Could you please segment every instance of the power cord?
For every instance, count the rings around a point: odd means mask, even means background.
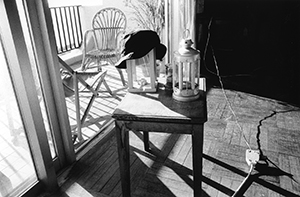
[[[259,161],[260,157],[259,151],[253,150],[252,149],[250,145],[245,136],[243,129],[238,120],[238,118],[235,112],[232,107],[231,103],[225,91],[224,87],[220,74],[216,58],[214,52],[213,48],[211,46],[212,54],[213,58],[216,69],[216,75],[218,76],[219,82],[221,86],[222,91],[226,101],[228,104],[230,110],[234,117],[235,122],[239,129],[242,134],[244,140],[249,149],[246,150],[246,161],[247,163],[250,167],[250,169],[247,176],[233,195],[232,197],[238,197],[242,195],[247,189],[249,184],[251,184],[251,182],[250,178],[254,168],[258,161]]]
[[[220,73],[219,69],[218,64],[214,50],[212,46],[210,46],[213,60],[215,66],[216,72],[214,72],[208,69],[206,65],[205,60],[210,39],[210,30],[213,18],[211,16],[211,18],[208,25],[208,35],[207,40],[204,51],[203,60],[204,65],[207,71],[216,76],[217,76],[222,90],[223,94],[228,105],[230,110],[234,117],[235,122],[239,129],[248,148],[246,151],[245,158],[247,163],[250,167],[249,171],[247,175],[236,191],[234,193],[231,197],[238,197],[243,195],[253,182],[253,178],[256,176],[251,173],[254,171],[255,167],[259,168],[261,166],[265,166],[260,163],[265,161],[265,165],[269,166],[268,165],[268,161],[272,163],[276,168],[278,170],[280,170],[279,167],[265,156],[263,154],[260,147],[259,138],[257,141],[259,150],[253,150],[250,145],[245,135],[242,127],[235,112],[229,99],[224,88],[224,85],[222,81],[222,78],[226,77],[245,76],[252,76],[250,75],[243,75],[241,74],[237,75],[233,75],[221,76]],[[257,134],[259,137],[260,129],[260,125],[261,127],[263,121],[277,114],[278,113],[282,113],[290,111],[294,111],[293,110],[289,110],[287,111],[279,112],[273,111],[273,113],[259,121],[258,130],[258,134]],[[293,177],[291,174],[288,174],[282,171],[278,171],[283,175],[286,175],[292,178],[293,180],[297,182]]]
[[[224,96],[226,101],[228,104],[230,110],[234,117],[235,122],[239,129],[248,148],[246,151],[246,158],[245,158],[247,163],[250,167],[249,171],[247,175],[244,180],[239,187],[235,192],[232,197],[238,197],[242,195],[247,189],[252,182],[251,179],[251,174],[253,171],[260,158],[260,152],[256,150],[252,150],[252,149],[245,135],[242,127],[239,122],[238,118],[227,95],[225,91],[223,82],[222,81],[222,77],[220,74],[218,65],[216,57],[214,51],[213,47],[211,46],[212,55],[214,63],[216,69],[216,73],[213,72],[209,70],[205,64],[206,69],[211,73],[217,76]],[[205,63],[205,58],[207,51],[209,41],[210,37],[210,29],[212,21],[211,17],[208,27],[209,32],[204,52],[204,57],[203,59]]]
[[[241,125],[240,124],[238,120],[238,118],[234,110],[233,109],[233,108],[225,91],[221,76],[220,75],[220,74],[216,58],[214,52],[213,48],[211,46],[212,54],[216,70],[216,74],[219,80],[219,82],[221,86],[222,91],[227,103],[228,103],[229,108],[234,117],[235,121],[235,122],[239,128],[245,142],[249,149],[252,150],[251,146],[250,145],[246,138]]]

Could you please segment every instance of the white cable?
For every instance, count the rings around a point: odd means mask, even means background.
[[[228,97],[227,96],[226,92],[225,92],[223,83],[219,72],[219,68],[218,67],[216,58],[212,47],[211,45],[211,49],[214,62],[216,69],[216,74],[218,77],[221,87],[222,90],[227,103],[228,103],[229,108],[234,117],[235,121],[235,122],[239,128],[241,133],[242,133],[243,139],[244,139],[246,144],[251,151],[252,149],[249,143],[246,138],[241,125],[240,124],[238,120],[238,118],[233,109]]]

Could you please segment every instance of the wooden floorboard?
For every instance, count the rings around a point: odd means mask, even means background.
[[[253,173],[255,175],[250,186],[243,195],[249,197],[263,196],[267,197],[300,196],[300,108],[274,100],[240,92],[227,90],[226,94],[236,115],[231,112],[230,107],[224,96],[222,90],[213,88],[208,91],[207,101],[208,109],[208,121],[205,125],[204,134],[203,185],[202,183],[203,196],[217,197],[233,195],[248,173],[249,167],[245,159],[245,153],[248,148],[247,142],[252,149],[260,150],[263,156],[259,166]],[[150,133],[150,153],[143,150],[142,132],[130,132],[131,189],[133,197],[149,196],[153,197],[180,197],[193,196],[192,157],[191,137],[187,135],[156,133]],[[93,196],[104,196],[117,197],[122,196],[116,141],[113,134],[106,142],[99,142],[69,169],[61,183],[64,191],[76,183]]]

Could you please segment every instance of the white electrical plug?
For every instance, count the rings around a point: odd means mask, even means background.
[[[259,150],[255,150],[247,149],[246,152],[246,161],[249,166],[252,165],[254,165],[258,163],[260,157],[260,153]]]

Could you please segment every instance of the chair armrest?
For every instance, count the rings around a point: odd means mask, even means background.
[[[92,36],[93,40],[94,38],[94,30],[92,29],[88,29],[90,30],[85,31],[83,41],[83,54],[86,54],[87,53],[88,45]]]
[[[96,75],[100,72],[98,71],[77,71],[75,72],[79,75],[87,75],[88,76],[92,75]]]

